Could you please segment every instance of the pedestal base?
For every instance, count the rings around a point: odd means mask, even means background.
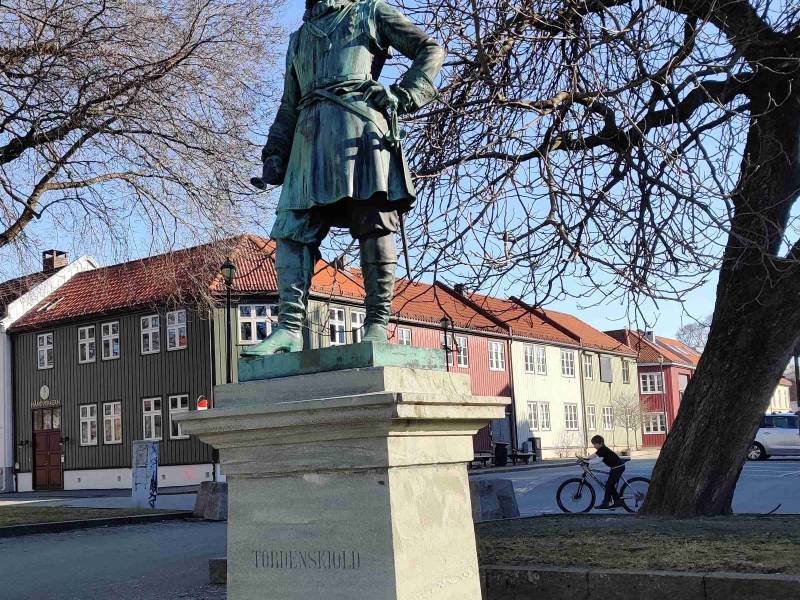
[[[438,371],[385,366],[297,376],[217,388],[217,409],[180,416],[182,427],[220,450],[220,464],[229,484],[228,555],[228,600],[480,600],[481,596],[466,464],[473,456],[471,435],[492,418],[502,418],[508,398],[472,397],[468,376]]]

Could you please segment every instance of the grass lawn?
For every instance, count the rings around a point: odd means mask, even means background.
[[[69,507],[37,506],[27,505],[19,505],[0,507],[0,526],[6,526],[41,523],[128,516],[159,513],[159,510],[127,508],[91,508]]]
[[[480,565],[516,565],[580,566],[601,568],[772,573],[800,575],[800,516],[738,516],[684,520],[662,519],[657,520],[626,516],[561,515],[483,523],[476,526]]]

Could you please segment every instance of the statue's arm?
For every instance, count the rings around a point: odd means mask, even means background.
[[[291,42],[287,53],[286,70],[282,99],[274,121],[269,131],[267,141],[262,151],[262,163],[271,157],[279,157],[283,165],[287,165],[291,150],[298,114],[298,106],[300,99],[299,85],[292,65],[293,53]]]
[[[435,40],[422,31],[400,12],[382,1],[377,1],[375,5],[374,18],[378,44],[385,48],[391,46],[413,61],[410,68],[392,88],[400,101],[400,112],[405,113],[414,111],[436,99],[437,91],[433,82],[440,70],[446,54],[445,50],[435,42]]]

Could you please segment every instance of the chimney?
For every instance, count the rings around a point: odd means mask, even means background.
[[[458,283],[453,286],[454,291],[458,294],[463,296],[465,291],[465,287],[463,283]]]
[[[644,335],[647,340],[652,343],[655,343],[655,335],[653,330],[649,330],[644,332]]]
[[[68,262],[68,253],[58,250],[53,249],[42,252],[42,268],[43,272],[51,272],[67,266]]]
[[[343,271],[342,272],[346,270],[346,266],[345,257],[343,256],[337,256],[334,260],[334,268],[339,271]]]

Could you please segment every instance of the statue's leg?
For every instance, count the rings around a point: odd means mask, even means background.
[[[261,356],[284,352],[303,351],[303,325],[306,313],[310,283],[318,253],[319,243],[308,244],[280,238],[276,241],[276,265],[278,284],[279,306],[278,324],[264,341],[256,345],[245,347],[242,351],[242,356]]]
[[[362,342],[386,342],[388,338],[387,331],[388,322],[391,312],[391,302],[394,288],[397,259],[397,251],[393,234],[389,233],[384,235],[363,237],[359,239],[361,266],[363,274],[366,295],[365,300],[366,312]]]

